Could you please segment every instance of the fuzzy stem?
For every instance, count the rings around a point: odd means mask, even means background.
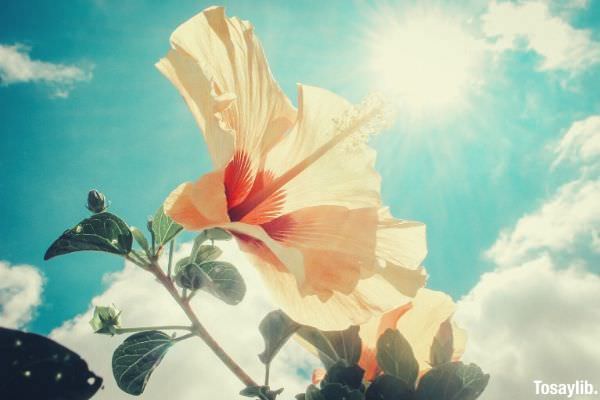
[[[135,264],[140,267],[145,268],[147,268],[147,266],[138,259],[131,256],[130,254],[134,254],[132,253],[131,253],[124,256],[126,260],[127,260]]]
[[[164,286],[181,308],[192,323],[192,332],[203,340],[215,354],[230,370],[242,383],[248,387],[254,386],[258,386],[256,382],[233,360],[209,333],[206,329],[200,322],[198,318],[188,302],[180,296],[176,288],[171,280],[161,269],[156,260],[152,260],[150,270],[156,277],[160,283]]]
[[[270,362],[265,365],[265,373],[264,384],[265,386],[269,386],[270,370]]]
[[[187,339],[191,337],[196,336],[196,334],[194,333],[190,333],[176,338],[171,340],[173,340],[175,342],[181,341]]]
[[[116,334],[120,334],[133,332],[137,332],[157,330],[183,330],[192,331],[192,326],[170,325],[166,326],[143,327],[121,328],[116,328],[115,331]]]

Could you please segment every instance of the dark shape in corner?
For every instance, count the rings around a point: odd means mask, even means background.
[[[39,335],[0,327],[0,389],[1,397],[6,399],[51,400],[86,400],[91,398],[102,385],[103,379],[89,370],[87,364],[79,355],[50,339]]]

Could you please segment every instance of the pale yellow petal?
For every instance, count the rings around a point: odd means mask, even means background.
[[[223,108],[223,104],[214,98],[212,92],[212,84],[202,72],[196,61],[183,52],[174,50],[170,50],[166,56],[155,65],[172,83],[178,89],[196,120],[201,130],[207,146],[208,151],[214,166],[218,168],[224,166],[231,158],[234,152],[235,133],[225,124],[221,122],[220,113]]]
[[[222,226],[236,236],[241,249],[250,256],[253,264],[259,271],[271,293],[274,301],[292,318],[298,322],[325,330],[341,330],[350,326],[364,323],[374,315],[378,315],[398,306],[409,302],[411,298],[402,294],[378,274],[365,279],[360,279],[350,293],[343,293],[334,290],[330,296],[325,300],[316,295],[307,295],[300,290],[305,279],[304,274],[307,269],[303,253],[297,248],[283,245],[269,237],[262,228],[241,223],[230,223]]]
[[[381,208],[379,214],[379,228],[377,232],[377,256],[389,263],[398,266],[409,269],[417,269],[421,264],[427,255],[426,226],[422,222],[400,220],[393,217],[387,208]]]
[[[172,49],[165,58],[158,62],[157,67],[179,90],[190,108],[203,132],[216,167],[222,167],[231,159],[234,150],[243,151],[258,159],[280,139],[282,135],[293,123],[297,113],[272,76],[261,45],[254,33],[252,25],[237,18],[226,18],[223,7],[209,7],[178,27],[171,36]]]
[[[257,260],[256,264],[266,284],[270,289],[273,299],[291,318],[300,323],[318,328],[322,330],[342,330],[347,328],[351,325],[358,325],[367,321],[371,318],[384,312],[393,304],[405,304],[411,300],[409,297],[403,296],[377,275],[360,281],[353,292],[349,294],[334,292],[332,296],[324,302],[315,295],[303,296],[298,289],[297,284],[292,274],[278,270],[267,264]]]
[[[457,325],[456,323],[452,322],[453,338],[453,348],[454,348],[452,356],[452,361],[459,361],[462,357],[465,351],[466,347],[467,339],[468,337],[466,331]]]
[[[325,300],[335,291],[348,294],[353,291],[359,279],[373,275],[377,266],[375,254],[377,220],[377,209],[371,208],[349,209],[345,207],[324,205],[304,208],[282,216],[262,225],[268,235],[284,245],[298,249],[304,256],[305,281],[300,284],[302,294],[318,294],[321,300]]]
[[[346,100],[324,89],[299,84],[298,93],[299,110],[297,122],[285,138],[274,147],[267,157],[265,168],[275,172],[279,177],[294,169],[294,177],[283,186],[286,193],[286,198],[282,213],[286,213],[306,207],[321,205],[337,205],[351,208],[380,207],[380,178],[374,168],[375,154],[374,150],[363,144],[352,147],[352,135],[329,149],[332,138],[339,134],[335,118],[342,119],[353,108]],[[326,152],[313,159],[314,155],[326,149]]]

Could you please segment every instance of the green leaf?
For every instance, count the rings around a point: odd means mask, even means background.
[[[204,232],[206,236],[207,239],[212,240],[221,240],[225,241],[230,240],[232,239],[232,235],[227,231],[221,228],[216,227],[218,228],[214,228],[206,229]]]
[[[489,381],[489,375],[484,373],[477,365],[473,364],[466,365],[460,362],[453,362],[444,364],[432,369],[421,378],[416,393],[416,400],[474,400],[479,397],[486,387]]]
[[[280,310],[276,310],[269,313],[264,317],[259,326],[259,330],[265,342],[265,350],[259,355],[259,359],[265,364],[269,364],[283,346],[295,332],[299,329],[301,325],[295,322]]]
[[[364,394],[359,390],[351,389],[341,384],[337,383],[331,383],[322,385],[320,393],[323,397],[324,400],[364,400]]]
[[[198,264],[194,263],[190,263],[182,266],[176,266],[175,282],[181,287],[184,288],[194,290],[200,289],[206,287],[211,284],[211,278],[207,274]]]
[[[101,251],[115,254],[124,255],[128,254],[131,250],[133,237],[126,223],[112,213],[104,212],[92,216],[82,221],[71,229],[64,232],[48,249],[45,254],[44,259],[47,260],[57,256],[79,251]]]
[[[282,388],[275,391],[270,390],[270,386],[250,386],[252,387],[247,387],[243,389],[240,393],[241,396],[250,397],[254,397],[258,398],[262,400],[275,400],[278,395],[282,393],[284,389]]]
[[[310,385],[307,389],[304,399],[307,400],[326,400],[324,396],[322,395],[320,390],[315,386],[314,385]]]
[[[191,260],[192,259],[188,256],[189,257],[184,257],[177,261],[173,270],[173,274],[176,275],[181,271],[181,269],[187,265],[192,263]]]
[[[246,397],[256,397],[260,398],[263,394],[265,390],[266,386],[249,386],[240,391],[239,395]]]
[[[301,326],[297,333],[300,337],[314,347],[326,368],[329,368],[342,359],[349,365],[358,363],[361,352],[361,340],[358,334],[359,326],[353,326],[343,331],[321,331],[315,328],[307,326]]]
[[[157,246],[162,247],[171,240],[181,231],[182,231],[183,227],[177,223],[164,213],[164,209],[162,205],[161,205],[153,217],[151,226],[152,228]]]
[[[366,400],[413,400],[415,395],[414,390],[409,387],[405,382],[391,375],[381,375],[369,386],[366,392],[365,397]]]
[[[348,366],[346,365],[345,361],[339,361],[328,369],[326,376],[323,380],[323,384],[332,383],[338,383],[353,389],[360,389],[362,386],[364,371],[362,368],[355,364]]]
[[[377,343],[377,361],[379,366],[385,374],[391,375],[403,381],[410,387],[414,387],[415,382],[418,375],[419,367],[418,363],[414,356],[411,346],[398,330],[388,329],[379,339]]]
[[[130,228],[131,234],[132,232],[133,237],[140,246],[147,252],[148,252],[150,248],[147,240],[144,235],[138,228],[131,226]]]
[[[217,259],[217,258],[221,256],[222,252],[218,247],[211,245],[200,245],[198,246],[194,245],[190,258],[194,262],[200,264],[204,262],[213,261]]]
[[[217,261],[211,261],[200,264],[201,267],[211,279],[210,284],[203,287],[203,289],[207,290],[216,297],[228,304],[235,305],[242,301],[246,292],[246,286],[243,278],[235,266],[229,263]]]
[[[139,395],[143,392],[148,381],[152,373],[161,361],[173,343],[172,339],[165,333],[158,331],[148,331],[135,334],[129,337],[115,350],[112,360],[112,364],[113,374],[118,385],[124,392],[134,395]]]

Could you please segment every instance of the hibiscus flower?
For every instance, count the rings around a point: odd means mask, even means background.
[[[374,380],[380,372],[376,357],[376,347],[379,337],[389,329],[398,329],[408,342],[419,365],[419,375],[421,376],[431,368],[431,347],[435,336],[442,342],[451,341],[453,348],[451,361],[459,361],[464,352],[466,341],[466,333],[450,320],[455,310],[455,304],[449,296],[441,292],[422,288],[412,302],[387,313],[378,318],[374,318],[360,327],[359,333],[362,343],[362,349],[359,364],[365,371],[364,379],[368,381]]]
[[[172,49],[156,65],[181,93],[201,129],[215,168],[195,181],[183,183],[170,194],[164,204],[165,213],[188,230],[197,231],[218,226],[234,235],[243,251],[248,253],[279,306],[297,322],[328,330],[340,329],[367,321],[370,317],[407,303],[424,284],[426,277],[421,263],[426,254],[425,227],[422,223],[394,219],[380,201],[380,178],[374,168],[375,152],[366,145],[366,136],[376,128],[382,118],[381,103],[370,100],[356,107],[327,90],[298,84],[298,110],[294,107],[273,78],[261,46],[249,22],[225,16],[223,7],[210,7],[178,27],[170,38]]]

